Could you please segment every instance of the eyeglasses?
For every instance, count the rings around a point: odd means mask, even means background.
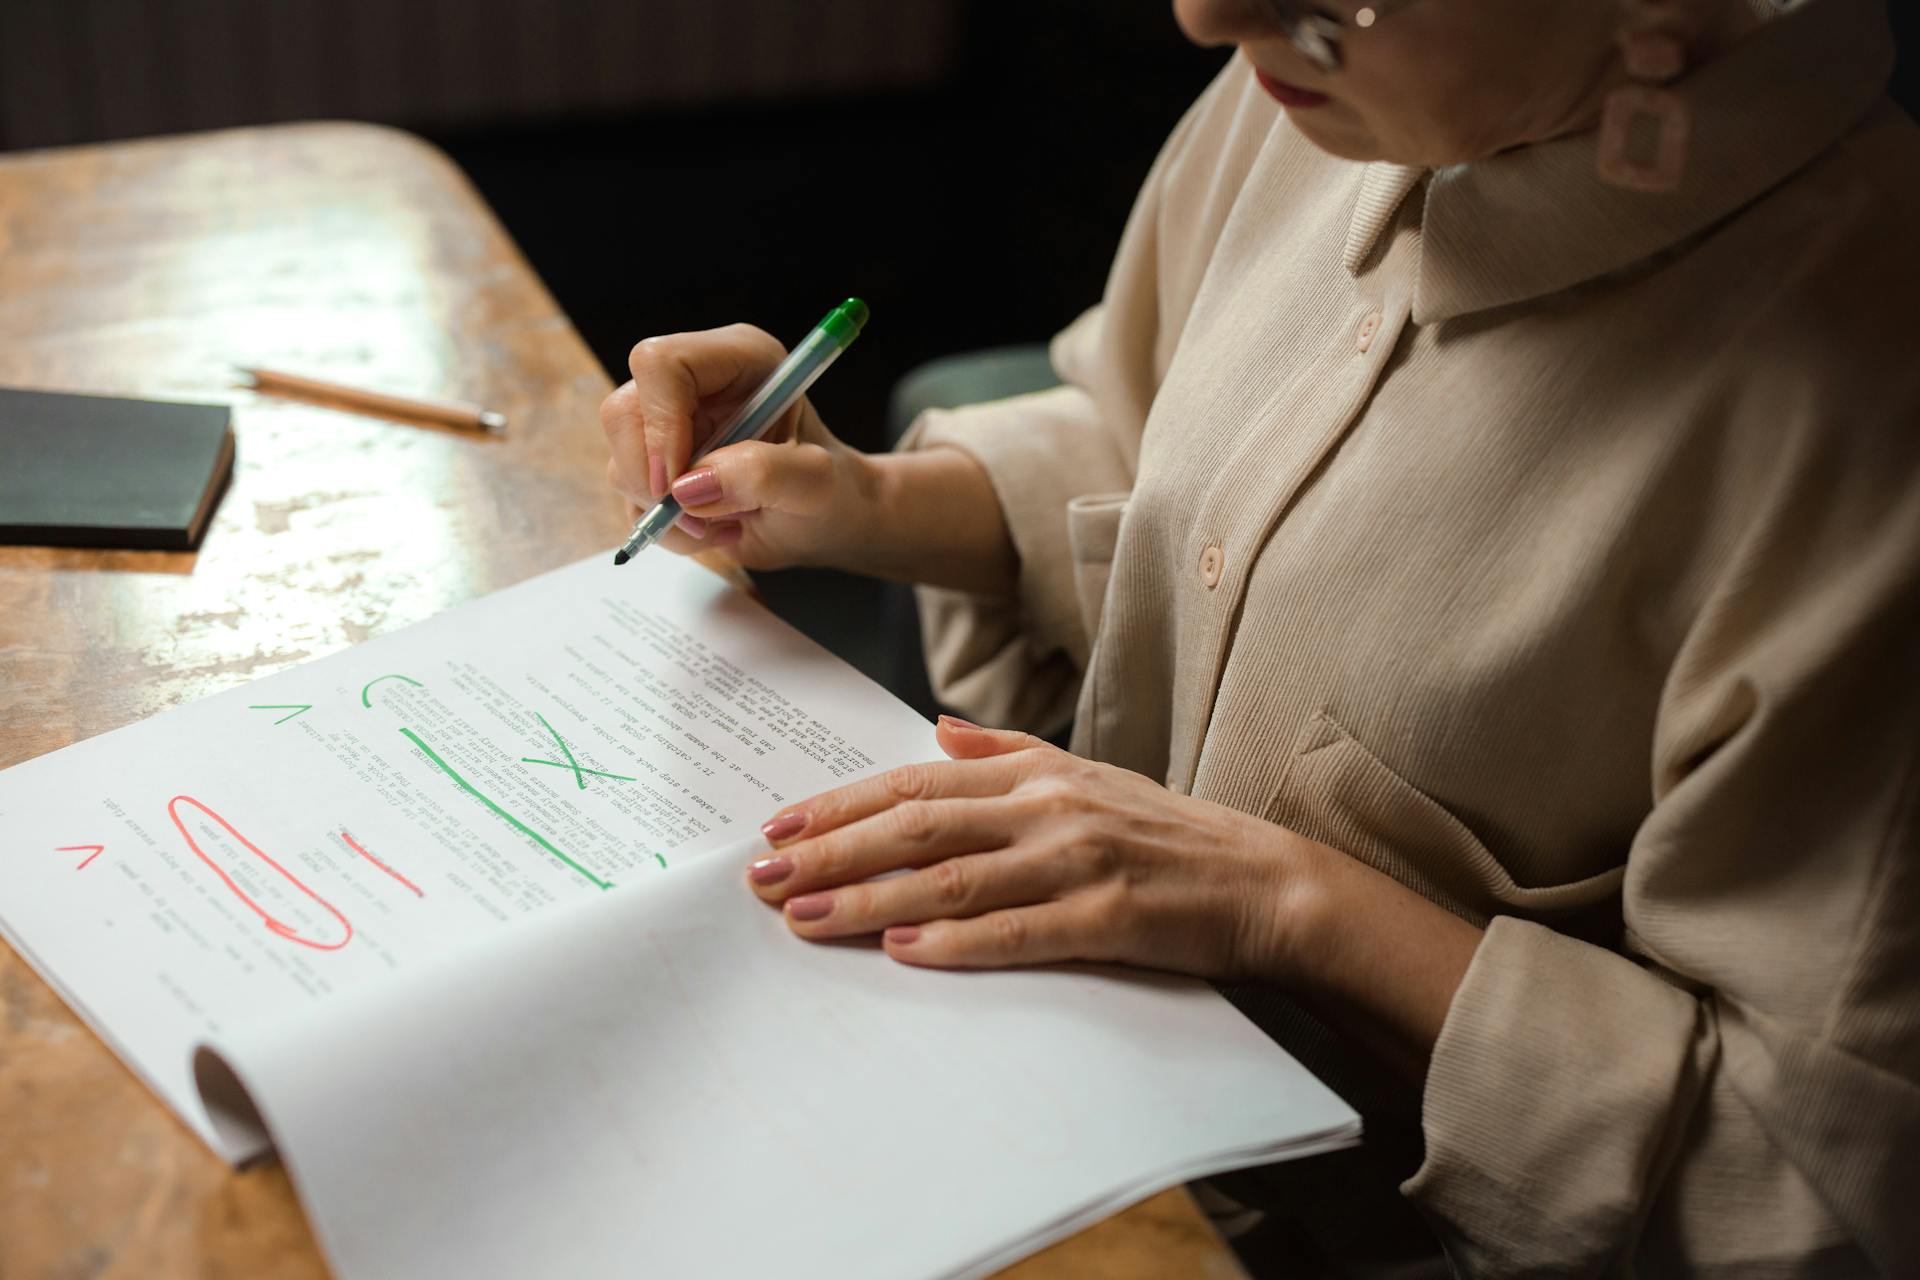
[[[1264,6],[1297,50],[1323,73],[1332,74],[1343,69],[1342,40],[1353,30],[1371,28],[1384,18],[1416,0],[1372,0],[1355,8],[1344,4],[1337,9],[1305,0],[1264,0]]]

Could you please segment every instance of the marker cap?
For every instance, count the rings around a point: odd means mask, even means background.
[[[829,313],[820,323],[818,327],[843,346],[849,344],[861,331],[869,317],[869,308],[860,298],[849,298]]]

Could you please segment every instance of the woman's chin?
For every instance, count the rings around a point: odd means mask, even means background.
[[[1390,159],[1376,137],[1355,121],[1317,111],[1288,112],[1289,119],[1299,133],[1320,150],[1339,159],[1364,162]]]
[[[1438,168],[1446,165],[1466,162],[1475,156],[1450,154],[1455,148],[1438,145],[1431,139],[1424,145],[1404,140],[1397,144],[1379,138],[1356,119],[1315,112],[1288,113],[1298,132],[1318,149],[1336,158],[1358,162],[1385,162],[1421,168]]]

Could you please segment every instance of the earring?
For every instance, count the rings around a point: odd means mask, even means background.
[[[1685,71],[1685,50],[1676,36],[1655,30],[1626,30],[1619,39],[1626,71],[1634,83],[1615,89],[1605,102],[1596,164],[1600,178],[1612,185],[1641,192],[1670,193],[1680,185],[1686,166],[1692,121],[1690,107],[1682,94],[1669,86]],[[1656,18],[1665,6],[1654,0],[1634,7]]]

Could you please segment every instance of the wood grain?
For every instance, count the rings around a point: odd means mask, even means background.
[[[627,529],[623,506],[606,488],[597,407],[610,384],[560,310],[455,166],[417,138],[369,125],[284,126],[0,158],[0,385],[231,403],[238,445],[234,480],[197,554],[0,548],[0,768],[422,619],[616,542]],[[0,945],[0,1277],[319,1277],[327,1274],[283,1170],[272,1164],[235,1174],[212,1156],[14,952]],[[1010,1270],[1018,1280],[1242,1275],[1184,1192],[1168,1192]],[[504,436],[398,423],[240,391],[232,367],[254,363],[398,391],[471,400],[507,412]]]

